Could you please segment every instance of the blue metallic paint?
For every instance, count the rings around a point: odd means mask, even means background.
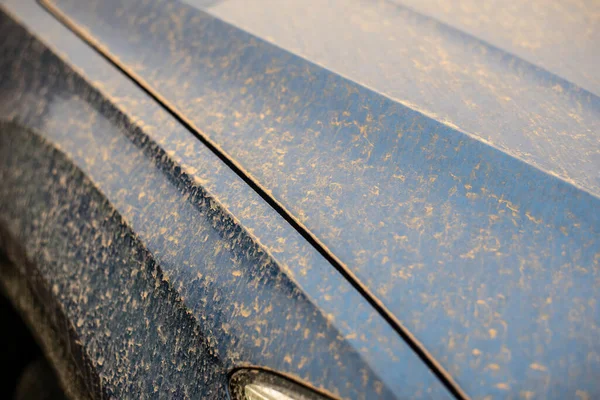
[[[495,46],[464,33],[390,2],[334,1],[321,5],[318,13],[297,14],[286,24],[282,5],[236,11],[235,0],[202,4],[214,17],[187,5],[165,1],[49,1],[75,28],[163,102],[276,201],[343,268],[347,268],[415,337],[468,394],[477,397],[593,397],[599,394],[600,351],[597,300],[600,289],[599,194],[600,115],[595,76],[589,82],[540,53],[531,57],[549,70],[536,66]],[[156,260],[171,287],[211,343],[207,351],[218,355],[220,366],[201,369],[212,376],[241,363],[261,364],[303,379],[323,389],[349,397],[441,397],[449,394],[393,330],[316,250],[219,159],[136,86],[34,4],[7,0],[4,6],[65,61],[37,63],[41,49],[6,62],[31,71],[35,83],[18,83],[18,75],[4,77],[2,115],[35,130],[77,166],[123,219]],[[66,90],[45,80],[66,62],[87,82]],[[131,384],[101,373],[115,366],[92,357],[104,383],[116,390],[131,390]],[[244,32],[218,18],[234,23],[325,66],[319,66]],[[14,236],[23,241],[27,218],[15,214],[10,225]],[[69,317],[73,320],[87,309],[76,304]],[[80,333],[93,343],[95,333],[82,329]],[[59,82],[73,75],[69,70],[56,75]],[[558,75],[565,70],[581,87]],[[32,238],[28,252],[38,251],[39,243]],[[66,278],[49,268],[48,279]],[[288,9],[301,3],[289,0]]]
[[[342,54],[333,65],[333,57],[315,58],[392,97],[386,97],[261,40],[192,7],[165,1],[110,2],[51,0],[72,23],[158,96],[237,163],[348,268],[403,323],[469,394],[476,397],[514,395],[560,398],[598,394],[597,374],[600,369],[600,313],[596,304],[600,289],[599,271],[598,154],[599,100],[596,95],[508,53],[411,12],[385,5],[360,2],[331,9],[342,16],[367,22],[364,30],[344,29],[353,40],[345,47],[321,34],[328,47],[314,49]],[[370,40],[386,33],[404,41],[402,46]],[[361,40],[368,44],[363,51],[386,49],[378,58],[361,57]],[[338,25],[313,24],[331,30],[334,36]]]
[[[2,17],[0,108],[1,121],[12,121],[1,130],[0,211],[4,250],[21,264],[34,266],[20,273],[37,275],[74,332],[74,340],[64,346],[78,346],[100,380],[97,396],[134,397],[222,398],[229,369],[250,364],[273,369],[339,396],[352,398],[451,397],[439,381],[393,330],[334,268],[230,169],[138,87],[33,2],[6,1],[2,4],[8,15]]]

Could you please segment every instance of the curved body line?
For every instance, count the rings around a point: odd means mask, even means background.
[[[125,74],[145,92],[153,98],[169,113],[192,133],[247,184],[254,190],[332,265],[333,265],[404,340],[409,346],[428,367],[448,390],[457,398],[463,400],[470,399],[467,394],[444,368],[427,350],[423,345],[387,308],[358,278],[352,271],[315,236],[312,232],[278,201],[238,163],[208,137],[188,118],[147,82],[113,55],[100,43],[91,36],[88,32],[73,21],[49,0],[39,0],[40,4],[69,29],[93,48],[106,59]]]

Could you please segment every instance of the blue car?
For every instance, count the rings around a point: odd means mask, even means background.
[[[8,372],[0,382],[3,399],[220,399],[243,400],[368,399],[600,399],[600,3],[593,0],[185,0],[0,0],[0,322],[0,365]]]

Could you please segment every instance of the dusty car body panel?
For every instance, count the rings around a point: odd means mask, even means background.
[[[274,370],[328,393],[350,398],[451,397],[446,387],[352,285],[237,175],[151,97],[33,1],[3,1],[0,42],[0,206],[1,246],[17,269],[4,282],[20,281],[35,295],[38,309],[48,307],[47,319],[62,340],[61,349],[50,349],[80,367],[78,382],[96,398],[222,398],[226,395],[227,373],[237,366],[256,366]],[[30,321],[36,331],[42,329],[40,321]]]
[[[600,291],[599,198],[600,102],[593,79],[584,88],[495,46],[390,2],[333,2],[314,13],[297,11],[297,26],[285,22],[276,3],[248,14],[239,2],[208,2],[208,14],[188,5],[159,1],[112,2],[52,0],[47,2],[79,33],[121,67],[215,147],[237,162],[257,186],[264,188],[332,258],[338,268],[347,270],[389,312],[470,395],[481,397],[511,393],[556,398],[598,394],[599,312],[596,303]],[[272,41],[330,69],[323,68],[226,23],[221,18],[237,24]],[[251,20],[259,14],[264,17],[253,26]]]
[[[479,10],[472,4],[473,21],[490,21],[475,31],[462,24],[461,11],[468,10],[468,2],[455,5],[449,0],[447,11],[438,6],[436,15],[445,15],[458,29],[402,6],[402,1],[322,1],[229,0],[217,2],[204,9],[211,14],[352,80],[500,149],[510,155],[596,194],[600,194],[600,176],[598,169],[600,145],[595,134],[599,125],[597,110],[600,80],[596,65],[600,62],[597,47],[600,35],[596,18],[600,10],[597,2],[582,1],[569,12],[568,2],[550,2],[546,8],[538,3],[539,13],[526,9],[535,7],[536,1],[479,2]],[[528,39],[539,41],[539,52],[522,49],[525,39],[517,27],[510,29],[510,24],[525,25],[533,34]],[[407,2],[431,11],[433,1]],[[493,23],[497,18],[508,27],[506,32]],[[369,132],[369,137],[386,134]],[[582,10],[587,2],[589,11]],[[191,5],[199,1],[187,0]],[[511,19],[505,14],[515,14]]]

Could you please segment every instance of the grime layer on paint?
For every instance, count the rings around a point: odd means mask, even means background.
[[[564,397],[599,395],[596,377],[600,369],[598,312],[600,246],[597,241],[600,227],[598,171],[600,104],[597,95],[505,51],[389,2],[346,2],[333,10],[324,6],[313,18],[337,13],[357,26],[342,30],[359,50],[345,51],[323,36],[325,47],[311,46],[322,54],[331,51],[348,69],[346,75],[377,90],[371,90],[247,33],[215,17],[187,5],[161,1],[111,2],[56,0],[51,3],[131,73],[192,124],[196,130],[234,160],[257,183],[366,286],[456,379],[469,395]],[[209,9],[213,14],[229,4],[221,1]],[[300,53],[317,62],[323,62],[305,49]]]
[[[93,382],[100,397],[224,398],[227,372],[236,367],[253,365],[277,371],[323,391],[344,398],[450,397],[448,390],[357,291],[331,265],[216,156],[143,91],[34,2],[4,1],[0,38],[0,222],[3,248],[24,276],[32,270],[60,315],[64,315],[73,333],[73,344],[82,354],[79,364],[90,365],[100,382]]]

